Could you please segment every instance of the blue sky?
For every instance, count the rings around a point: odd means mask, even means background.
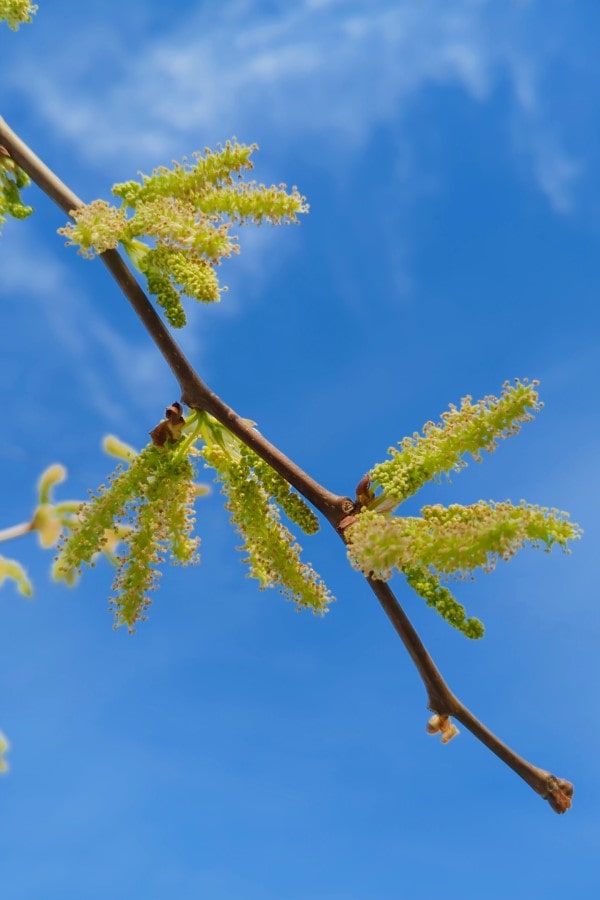
[[[488,628],[483,642],[467,642],[398,583],[399,596],[453,690],[495,731],[531,761],[575,782],[574,809],[560,818],[465,731],[446,748],[427,734],[425,693],[398,639],[331,532],[306,541],[305,552],[338,598],[325,620],[298,613],[274,592],[260,592],[245,574],[217,491],[197,509],[203,561],[197,570],[167,571],[146,623],[132,636],[113,629],[107,603],[112,573],[101,565],[70,592],[48,581],[49,559],[30,538],[1,547],[27,564],[37,589],[30,604],[6,586],[0,597],[0,727],[11,740],[11,773],[0,781],[0,894],[12,900],[85,900],[174,897],[219,900],[427,900],[441,893],[448,899],[594,897],[600,848],[597,689],[598,312],[600,211],[598,5],[584,0],[411,0],[179,3],[176,16],[158,2],[41,2],[35,24],[14,34],[1,26],[2,115],[84,200],[108,196],[111,184],[231,137],[258,144],[256,178],[298,185],[312,208],[299,227],[242,232],[240,255],[223,268],[229,291],[219,306],[192,310],[182,344],[210,385],[320,481],[338,493],[351,493],[360,477],[395,442],[464,396],[498,393],[506,378],[539,377],[545,409],[520,435],[446,484],[425,489],[413,503],[528,499],[570,511],[586,532],[570,556],[529,551],[456,592]],[[139,447],[178,391],[172,377],[100,264],[85,262],[55,234],[65,217],[32,188],[35,217],[6,226],[0,242],[0,343],[3,428],[0,434],[0,528],[28,517],[38,473],[60,460],[71,474],[61,496],[83,497],[111,468],[99,442],[110,431]]]

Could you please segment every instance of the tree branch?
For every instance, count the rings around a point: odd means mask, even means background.
[[[428,707],[442,717],[454,717],[477,738],[533,788],[542,798],[547,800],[555,812],[563,813],[570,807],[573,794],[573,784],[533,765],[520,756],[483,725],[451,691],[430,656],[416,631],[387,583],[368,576],[367,581],[406,648],[422,680],[428,695]]]
[[[343,538],[343,530],[339,528],[340,522],[355,508],[352,500],[326,490],[259,433],[217,396],[199,377],[160,318],[133,275],[116,250],[109,250],[100,255],[102,260],[136,312],[179,383],[183,401],[190,407],[208,412],[269,464],[321,512]],[[450,690],[395,596],[386,583],[369,577],[367,581],[406,648],[426,688],[429,708],[445,720],[452,716],[456,719],[523,779],[560,814],[570,807],[573,788],[570,783],[532,765],[513,751],[482,724],[454,695]],[[84,204],[31,150],[0,117],[0,143],[14,160],[30,177],[67,215]]]
[[[266,439],[225,403],[201,380],[162,321],[132,273],[116,250],[108,250],[99,256],[125,295],[172,371],[181,388],[183,402],[190,407],[208,412],[261,457],[322,512],[334,527],[353,506],[352,500],[337,495],[327,490]],[[84,205],[83,201],[66,186],[12,130],[0,116],[0,144],[46,195],[52,199],[67,215]]]

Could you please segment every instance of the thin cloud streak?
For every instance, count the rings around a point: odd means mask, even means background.
[[[29,334],[36,344],[44,343],[58,361],[57,365],[77,372],[77,381],[84,390],[86,402],[102,416],[106,422],[115,424],[123,420],[126,409],[136,405],[142,412],[155,411],[157,391],[164,380],[164,373],[152,345],[147,342],[139,346],[125,339],[109,322],[66,266],[40,246],[36,246],[36,265],[31,265],[31,251],[19,229],[18,223],[11,223],[3,235],[3,260],[0,295],[13,301],[13,317],[24,317],[25,321],[17,330]],[[114,383],[127,385],[127,401],[115,400]],[[8,343],[4,353],[10,355],[11,348]]]
[[[485,0],[463,0],[453,3],[350,2],[306,2],[292,5],[280,3],[268,14],[252,3],[240,0],[189,16],[185,22],[146,42],[139,53],[123,58],[123,35],[103,42],[105,57],[102,64],[103,92],[88,89],[98,78],[97,36],[89,33],[90,54],[80,52],[78,79],[60,61],[44,71],[22,63],[13,74],[15,90],[24,90],[46,120],[76,143],[82,156],[95,164],[110,159],[139,166],[140,158],[153,165],[181,152],[182,145],[192,148],[236,134],[243,140],[268,130],[273,149],[304,141],[310,153],[317,144],[325,165],[332,167],[339,153],[360,151],[379,124],[400,121],[420,91],[431,86],[458,86],[477,102],[485,102],[501,82],[510,85],[517,154],[528,160],[530,174],[555,211],[564,213],[572,209],[572,189],[583,168],[580,162],[571,158],[558,133],[551,134],[545,115],[539,75],[546,64],[543,50],[527,39],[529,30],[539,27],[535,3],[506,3],[501,9]]]

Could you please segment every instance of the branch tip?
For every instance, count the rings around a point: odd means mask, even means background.
[[[547,793],[543,796],[548,802],[553,810],[559,814],[563,814],[571,807],[574,790],[573,784],[565,779],[559,778],[553,775],[549,774],[547,780]]]

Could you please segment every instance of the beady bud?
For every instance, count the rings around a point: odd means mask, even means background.
[[[431,734],[441,733],[441,743],[446,744],[459,733],[458,728],[453,724],[448,716],[442,715],[435,713],[429,720],[427,726],[427,732]]]
[[[163,447],[167,441],[176,442],[181,435],[181,432],[185,424],[185,420],[182,414],[182,407],[179,402],[175,402],[165,409],[166,419],[163,420],[153,429],[149,433],[155,446]]]

